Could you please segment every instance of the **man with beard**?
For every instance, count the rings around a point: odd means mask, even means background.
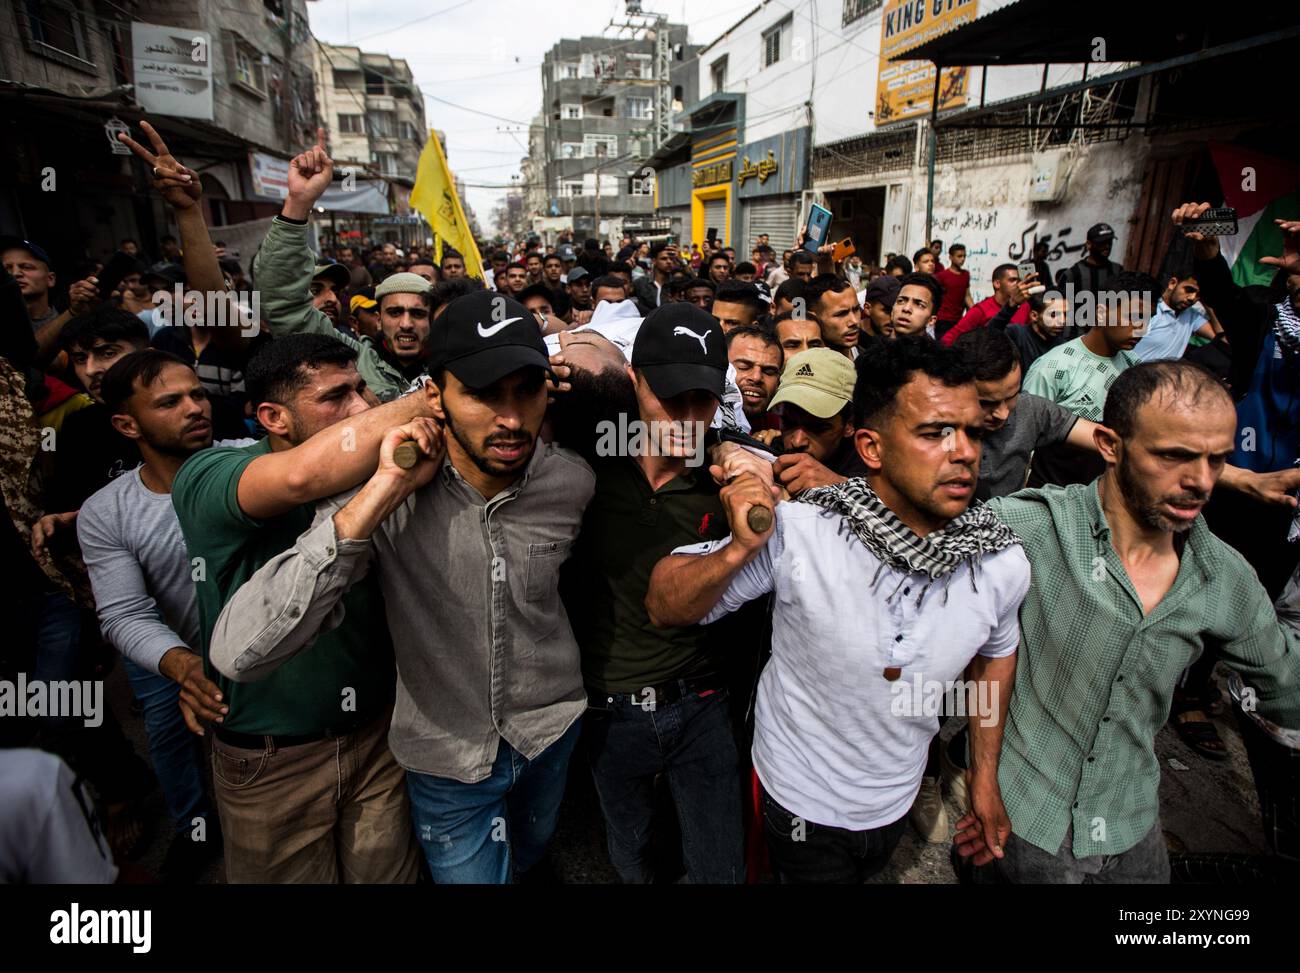
[[[1079,295],[1092,294],[1099,297],[1104,293],[1118,288],[1116,280],[1125,268],[1110,259],[1116,232],[1106,223],[1097,223],[1086,231],[1085,256],[1073,265],[1058,274],[1057,285],[1072,302],[1077,302]]]
[[[988,504],[1019,535],[1035,571],[1020,614],[1024,646],[1003,743],[999,780],[1012,832],[998,857],[969,817],[959,822],[958,851],[982,865],[997,856],[995,872],[1003,881],[1026,883],[1167,883],[1171,872],[1158,814],[1159,762],[1153,747],[1181,672],[1212,644],[1252,689],[1258,714],[1284,727],[1300,728],[1300,653],[1248,563],[1208,531],[1199,515],[1233,449],[1236,419],[1231,398],[1212,374],[1188,361],[1137,364],[1116,378],[1106,398],[1102,425],[1094,434],[1107,469],[1096,482],[1059,489],[1026,491]]]
[[[874,345],[861,358],[854,390],[855,445],[867,471],[866,477],[802,492],[796,502],[779,504],[772,528],[756,533],[747,522],[750,508],[771,502],[761,482],[743,477],[722,490],[731,533],[725,540],[681,548],[655,566],[645,604],[654,625],[710,624],[769,592],[773,595],[772,656],[761,676],[755,715],[753,763],[762,789],[764,833],[778,881],[794,883],[861,883],[887,865],[921,784],[929,742],[940,729],[936,713],[915,700],[911,685],[957,685],[967,667],[989,706],[971,717],[974,750],[972,830],[999,848],[1010,829],[998,790],[998,757],[1020,640],[1016,614],[1030,580],[1029,562],[1014,535],[980,504],[971,505],[983,429],[971,375],[957,355],[920,336]],[[846,615],[838,606],[844,584],[853,584],[860,609]]]
[[[425,426],[412,420],[432,416],[436,397],[429,387],[374,409],[350,347],[326,335],[303,334],[274,339],[249,362],[248,383],[257,418],[269,437],[248,447],[204,449],[184,461],[172,482],[172,499],[192,564],[203,566],[195,590],[206,676],[218,685],[225,710],[210,722],[215,795],[224,830],[227,880],[233,883],[410,883],[419,872],[402,772],[386,742],[394,683],[392,647],[381,590],[367,578],[343,595],[336,624],[313,640],[310,651],[249,684],[218,674],[215,652],[223,609],[259,569],[293,547],[311,525],[318,501],[351,487],[374,473],[381,440],[397,426],[434,449]],[[333,565],[355,551],[339,539],[312,563]],[[289,617],[284,597],[259,606],[282,622]],[[202,711],[189,717],[204,723]]]
[[[440,267],[442,277],[445,281],[465,277],[467,273],[463,255],[448,246],[443,252]]]
[[[718,288],[710,313],[716,318],[725,334],[736,328],[755,325],[760,317],[767,313],[768,305],[763,299],[755,285],[736,281],[731,281]]]
[[[430,317],[428,281],[412,273],[389,274],[376,289],[382,338],[354,337],[336,328],[330,318],[316,307],[304,283],[312,279],[312,254],[307,244],[308,220],[318,199],[331,184],[334,163],[324,149],[322,129],[315,146],[291,160],[288,175],[288,192],[281,212],[274,220],[254,263],[254,276],[261,290],[264,316],[275,338],[296,334],[330,335],[356,354],[358,370],[370,390],[380,401],[390,401],[410,387],[411,381],[426,372]]]
[[[1191,266],[1175,269],[1169,280],[1141,339],[1133,350],[1134,356],[1143,361],[1181,358],[1193,334],[1213,340],[1215,332],[1204,309],[1199,302],[1199,285]]]
[[[204,676],[192,569],[170,495],[175,474],[188,457],[213,445],[210,396],[190,366],[167,352],[148,350],[126,355],[103,377],[103,398],[116,433],[136,445],[143,463],[96,492],[82,506],[76,523],[79,543],[89,574],[103,635],[122,655],[134,696],[141,702],[152,760],[176,831],[161,872],[168,881],[193,881],[208,857],[221,849],[221,837],[204,784],[204,756],[197,737],[188,730],[180,703],[211,721],[226,712],[219,688]],[[207,822],[205,829],[194,827],[199,817]],[[190,715],[191,728],[200,730]]]
[[[816,322],[804,317],[796,317],[792,312],[788,311],[776,315],[772,321],[772,325],[786,361],[795,355],[812,348],[820,348],[824,347],[820,328]]]
[[[364,577],[379,577],[400,672],[391,733],[392,751],[405,770],[415,831],[435,883],[503,883],[539,864],[555,827],[569,759],[586,705],[576,642],[558,595],[559,568],[567,558],[595,483],[590,467],[575,453],[537,441],[547,404],[547,352],[532,314],[510,298],[479,291],[454,300],[440,319],[434,361],[433,423],[419,433],[412,425],[391,430],[378,450],[380,466],[360,489],[320,503],[314,525],[288,551],[262,568],[225,607],[213,639],[213,663],[242,686],[284,666],[312,665],[317,637],[338,623],[340,596]],[[394,450],[407,439],[417,439],[421,456],[409,470],[394,463]]]
[[[326,315],[337,329],[343,326],[342,311],[344,297],[351,278],[350,272],[343,265],[335,263],[316,265],[309,288],[312,298],[312,306]]]
[[[768,414],[768,404],[777,391],[783,359],[782,349],[773,332],[756,326],[733,328],[726,336],[728,360],[736,372],[736,381],[741,393],[743,410],[753,432],[779,428],[776,418]]]

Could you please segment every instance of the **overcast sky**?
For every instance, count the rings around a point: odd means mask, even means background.
[[[527,150],[527,125],[541,107],[540,67],[544,53],[560,39],[601,34],[613,15],[624,13],[624,0],[574,0],[565,4],[540,0],[425,0],[434,10],[421,14],[420,5],[381,0],[314,0],[307,4],[313,34],[326,42],[352,45],[406,60],[425,96],[426,120],[430,126],[445,131],[450,165],[467,185],[467,200],[487,231],[491,212],[505,190],[490,188],[507,185]],[[691,43],[708,43],[758,5],[756,0],[718,0],[711,6],[679,0],[644,0],[643,6],[689,26]]]

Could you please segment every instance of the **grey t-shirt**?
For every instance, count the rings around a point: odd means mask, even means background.
[[[979,482],[975,496],[982,500],[1013,493],[1024,486],[1031,453],[1036,449],[1064,441],[1079,417],[1052,401],[1029,393],[1022,393],[1006,424],[995,433],[986,436],[983,442]]]
[[[155,673],[163,654],[177,646],[199,647],[200,641],[194,579],[185,542],[169,493],[153,493],[143,484],[138,466],[93,494],[81,507],[77,522],[78,537],[91,582],[103,635],[129,660]]]

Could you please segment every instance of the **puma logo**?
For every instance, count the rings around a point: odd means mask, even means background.
[[[707,338],[710,333],[698,334],[683,326],[678,326],[674,328],[673,335],[688,335],[692,337],[700,343],[703,351],[707,355]]]
[[[512,317],[498,323],[489,328],[484,328],[481,322],[477,326],[478,333],[481,337],[488,338],[493,336],[511,323],[522,320],[522,317]]]

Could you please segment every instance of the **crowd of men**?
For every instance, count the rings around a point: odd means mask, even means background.
[[[593,781],[611,864],[623,882],[863,882],[886,867],[909,821],[925,841],[951,843],[957,873],[967,882],[1169,882],[1170,860],[1160,825],[1155,734],[1168,721],[1205,760],[1227,756],[1212,716],[1225,706],[1215,662],[1236,670],[1259,745],[1293,749],[1300,722],[1300,623],[1289,530],[1300,485],[1300,223],[1288,223],[1272,289],[1238,288],[1213,236],[1178,236],[1184,260],[1159,278],[1111,262],[1111,226],[1092,226],[1084,259],[1049,282],[1045,254],[1023,279],[1015,263],[993,269],[991,297],[975,302],[961,243],[890,256],[879,269],[799,244],[778,257],[762,236],[745,256],[712,240],[682,249],[665,240],[485,251],[481,280],[456,251],[310,249],[311,211],[335,175],[322,143],[293,159],[284,206],[248,267],[209,234],[198,179],[145,123],[149,146],[122,139],[145,163],[178,228],[151,265],[132,242],[68,286],[66,311],[52,301],[60,281],[38,241],[5,238],[0,383],[12,635],[1,658],[3,679],[100,680],[120,656],[149,739],[150,770],[109,712],[93,729],[65,714],[0,722],[0,880],[122,881],[147,840],[142,803],[160,786],[175,833],[162,877],[191,882],[220,851],[228,882],[544,882],[572,758]],[[1295,842],[1294,779],[1257,782],[1277,843]],[[103,834],[87,823],[85,781],[104,812]],[[185,306],[168,309],[153,296],[179,286]],[[967,723],[940,746],[940,725],[957,715]],[[1188,202],[1171,215],[1181,225],[1208,207]]]

